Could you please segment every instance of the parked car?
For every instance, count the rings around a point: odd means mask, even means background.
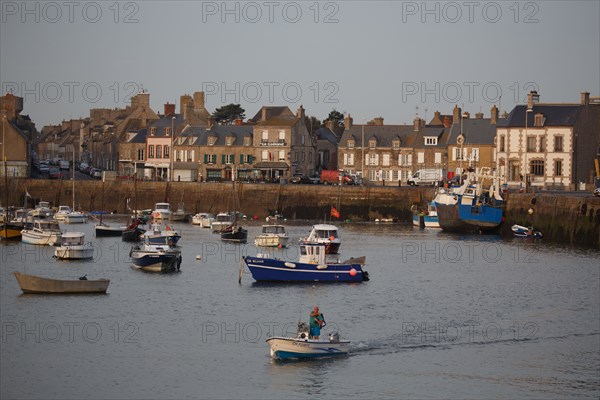
[[[600,187],[597,188],[596,187],[593,193],[596,196],[600,197]]]
[[[83,162],[79,164],[79,170],[82,172],[87,171],[85,170],[89,167],[87,163],[83,163]]]
[[[63,160],[59,161],[59,168],[62,170],[69,170],[70,168],[70,162],[67,160]]]
[[[59,168],[53,167],[49,169],[49,178],[52,179],[60,179],[64,178],[64,175]]]
[[[302,174],[294,174],[290,180],[290,183],[297,184],[306,184],[311,183],[310,179],[304,175]]]
[[[49,171],[49,166],[47,162],[41,161],[39,165],[38,169],[40,173],[48,173]]]

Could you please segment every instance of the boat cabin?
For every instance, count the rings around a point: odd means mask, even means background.
[[[281,235],[285,234],[285,227],[281,225],[263,225],[262,228],[262,234],[266,234]]]
[[[228,213],[218,213],[215,220],[218,222],[231,222],[233,219],[233,215],[232,215]]]
[[[168,203],[156,203],[155,206],[155,211],[164,212],[170,212],[170,204]]]
[[[315,264],[323,265],[328,264],[338,263],[338,259],[335,255],[331,255],[326,253],[326,246],[322,244],[300,244],[300,256],[299,261],[300,263]]]
[[[54,231],[61,232],[60,227],[58,222],[43,220],[35,220],[33,225],[33,229],[36,230],[49,232],[50,231]]]
[[[74,246],[83,245],[84,243],[84,237],[85,237],[83,232],[67,232],[62,235],[62,246]]]

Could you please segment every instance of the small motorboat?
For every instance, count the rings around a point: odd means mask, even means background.
[[[428,228],[440,228],[439,221],[437,213],[437,204],[433,201],[428,203],[427,210],[425,211],[421,211],[415,206],[412,211],[413,213],[413,226]]]
[[[326,357],[339,356],[348,354],[350,345],[350,341],[346,340],[342,340],[337,332],[331,332],[326,339],[322,340],[309,339],[309,325],[304,322],[299,322],[297,328],[297,333],[296,337],[270,337],[265,341],[270,347],[270,353],[271,357],[279,359],[297,359]]]
[[[91,243],[85,243],[85,234],[82,232],[63,232],[60,246],[55,249],[55,257],[59,259],[88,259],[93,258],[94,249]]]
[[[170,204],[165,202],[163,203],[156,203],[153,211],[151,215],[154,219],[156,222],[156,220],[160,221],[161,220],[169,221],[170,217],[171,217]]]
[[[59,206],[59,208],[57,212],[55,213],[54,218],[59,221],[64,221],[66,217],[66,215],[72,212],[73,210],[68,206]]]
[[[247,237],[248,231],[241,226],[234,223],[221,231],[221,240],[226,241],[240,243],[247,243]]]
[[[192,218],[192,224],[197,225],[199,225],[204,228],[210,228],[212,223],[214,219],[214,215],[210,213],[196,213]]]
[[[143,234],[143,242],[141,246],[133,246],[130,252],[134,268],[149,272],[167,273],[174,272],[179,270],[182,262],[181,251],[176,245],[171,236],[165,235],[160,231],[149,231]]]
[[[122,234],[127,227],[121,226],[112,226],[102,222],[95,225],[95,229],[96,237],[117,237],[122,236]]]
[[[255,246],[266,247],[284,247],[287,245],[289,238],[285,230],[285,227],[281,225],[263,225],[261,234],[256,236],[255,241]]]
[[[50,279],[37,276],[14,272],[16,278],[23,293],[48,294],[81,294],[106,293],[110,280],[106,279],[93,280],[89,280],[84,276],[76,280],[64,280]]]
[[[542,233],[538,230],[537,230],[532,227],[527,227],[515,224],[511,227],[511,231],[512,231],[514,236],[527,239],[540,239],[543,237]]]
[[[45,218],[52,218],[54,214],[54,213],[50,207],[50,203],[46,201],[40,201],[37,206],[34,210],[30,211],[30,217]]]
[[[231,225],[234,220],[234,215],[230,213],[221,212],[217,214],[217,215],[211,223],[211,231],[214,233],[220,233],[224,229]]]
[[[23,228],[22,226],[16,224],[12,224],[7,221],[0,225],[0,238],[3,240],[19,240],[21,237],[21,232]]]
[[[54,220],[43,220],[35,219],[32,224],[27,226],[21,231],[22,241],[23,243],[39,245],[48,245],[52,246],[60,243],[63,232],[60,230],[59,223]]]
[[[171,213],[171,221],[185,222],[189,222],[189,215],[186,211],[183,203],[179,203],[178,206],[177,210],[175,212]]]
[[[301,255],[298,262],[287,261],[275,258],[269,255],[246,256],[242,258],[256,281],[293,282],[361,282],[369,280],[369,274],[361,268],[365,262],[365,257],[354,258],[342,262],[338,261],[336,256],[326,255],[326,245],[300,244],[300,251]],[[240,280],[244,269],[240,268]]]
[[[320,244],[325,245],[326,253],[329,254],[337,254],[339,250],[341,243],[337,227],[333,225],[327,224],[318,224],[313,226],[310,233],[308,237],[301,239],[301,242],[305,244]]]
[[[73,211],[67,214],[66,214],[64,218],[64,222],[68,224],[74,224],[87,223],[88,221],[88,215],[85,213],[77,211]]]

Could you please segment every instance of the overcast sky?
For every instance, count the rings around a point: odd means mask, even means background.
[[[229,103],[241,103],[250,118],[264,105],[286,105],[295,111],[302,103],[308,114],[323,119],[333,108],[353,116],[356,124],[380,115],[388,123],[411,123],[416,113],[430,120],[435,110],[450,114],[455,103],[472,113],[483,111],[486,117],[495,103],[508,112],[535,87],[544,102],[578,102],[580,91],[590,91],[592,96],[600,96],[600,1],[468,1],[446,2],[376,1],[258,1],[254,2],[170,1],[3,1],[0,31],[0,78],[3,94],[10,90],[26,99],[23,113],[31,116],[40,130],[44,125],[89,115],[89,109],[123,107],[142,88],[150,92],[152,109],[162,112],[164,102],[175,102],[179,113],[179,95],[205,90],[208,111]]]

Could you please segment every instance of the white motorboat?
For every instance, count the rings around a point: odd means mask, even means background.
[[[199,225],[204,228],[210,228],[212,223],[214,219],[214,215],[210,213],[196,213],[192,218],[192,224],[197,225]]]
[[[261,234],[256,236],[255,241],[255,246],[266,247],[286,247],[289,237],[285,230],[285,227],[281,225],[263,225]]]
[[[59,221],[64,221],[67,215],[72,212],[72,209],[68,206],[59,206],[59,208],[58,210],[54,216],[55,219]]]
[[[212,221],[211,226],[212,233],[213,232],[221,232],[223,229],[228,227],[233,224],[234,220],[234,215],[230,214],[232,213],[226,213],[222,212],[217,214],[216,218]]]
[[[170,205],[169,203],[164,202],[162,203],[156,203],[153,211],[151,215],[156,220],[164,220],[168,221],[169,220],[171,216]]]
[[[73,211],[65,215],[64,221],[65,223],[70,224],[87,223],[88,221],[88,215],[85,213],[77,211]]]
[[[63,232],[60,246],[55,249],[55,257],[62,259],[88,259],[93,257],[94,248],[91,242],[85,243],[85,234],[82,232]]]
[[[314,358],[338,356],[348,354],[350,345],[350,341],[346,340],[342,340],[337,332],[330,333],[328,337],[322,340],[309,339],[309,325],[303,322],[299,322],[298,324],[296,337],[269,337],[266,341],[270,348],[271,357],[281,359],[291,359]]]
[[[180,269],[181,261],[182,263],[181,251],[176,245],[176,241],[170,236],[163,233],[166,231],[160,231],[152,230],[144,233],[142,237],[142,245],[132,247],[130,254],[134,268],[143,270],[149,272],[155,272],[162,273],[173,272]]]
[[[325,245],[326,253],[329,254],[337,254],[341,244],[341,240],[339,236],[338,228],[336,226],[329,224],[317,224],[312,227],[309,236],[301,240],[302,243],[309,244],[318,244]]]
[[[62,235],[58,222],[54,220],[44,220],[36,219],[30,226],[26,226],[21,232],[22,238],[22,242],[29,244],[44,245],[51,245],[60,244]]]
[[[31,211],[29,215],[32,217],[43,218],[52,218],[54,214],[51,208],[50,207],[50,203],[45,201],[40,201],[35,209]]]

